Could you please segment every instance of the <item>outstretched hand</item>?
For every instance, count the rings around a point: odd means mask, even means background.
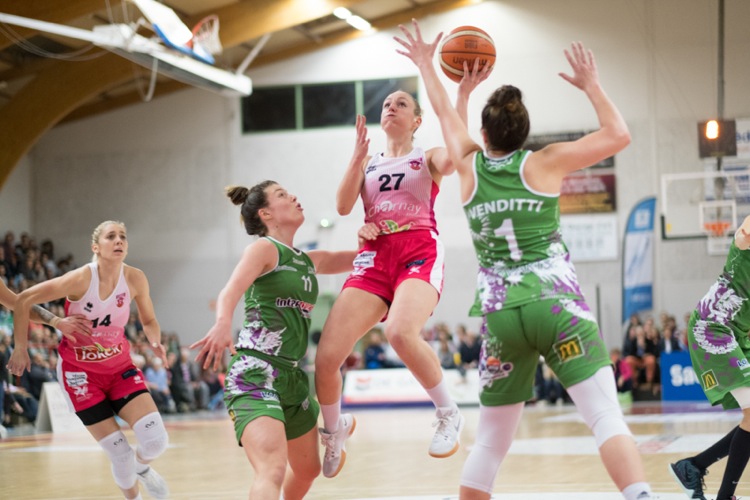
[[[566,49],[564,53],[573,71],[573,76],[563,73],[558,73],[562,78],[581,90],[586,91],[591,85],[598,84],[599,80],[597,66],[592,51],[585,48],[581,42],[572,42],[570,52]]]
[[[219,324],[215,324],[206,335],[204,338],[192,344],[189,349],[201,348],[196,357],[196,362],[200,362],[201,359],[205,359],[202,365],[203,369],[208,369],[211,365],[215,371],[219,370],[226,349],[229,348],[232,355],[236,354],[231,335],[231,327],[224,327]]]
[[[30,371],[31,364],[28,349],[24,347],[16,347],[14,350],[7,364],[8,371],[15,376],[22,376],[25,371]]]
[[[459,83],[458,92],[461,93],[470,94],[477,86],[488,78],[494,66],[486,64],[480,68],[479,66],[480,62],[479,58],[475,58],[470,72],[468,62],[464,60],[463,65],[464,76]]]
[[[412,25],[414,29],[414,36],[404,25],[399,25],[399,29],[404,33],[405,39],[394,37],[394,40],[403,46],[406,50],[396,50],[396,52],[409,58],[418,67],[431,65],[434,54],[441,39],[444,33],[440,32],[432,43],[428,43],[424,41],[417,20],[412,18]]]
[[[356,131],[356,138],[353,156],[353,161],[360,165],[367,156],[369,149],[370,139],[367,137],[366,116],[357,114],[355,127]]]

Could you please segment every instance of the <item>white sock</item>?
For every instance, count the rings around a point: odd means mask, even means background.
[[[457,406],[451,397],[448,391],[448,385],[443,377],[437,385],[430,389],[425,389],[436,408],[457,408]]]
[[[338,430],[341,413],[341,403],[339,399],[335,403],[327,405],[320,404],[321,413],[323,417],[324,429],[329,433],[333,433]]]
[[[637,483],[633,483],[622,490],[622,494],[625,500],[647,500],[653,498],[651,494],[651,489],[649,484],[645,482],[641,482]]]
[[[141,474],[148,470],[149,469],[149,465],[147,464],[143,464],[137,456],[135,461],[136,465],[135,469],[137,474]]]

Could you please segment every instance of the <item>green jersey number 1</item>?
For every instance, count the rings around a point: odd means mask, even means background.
[[[504,220],[502,224],[494,232],[495,235],[506,239],[510,254],[510,258],[514,261],[520,261],[522,257],[522,251],[519,249],[516,237],[514,231],[513,223],[512,219],[509,218]]]

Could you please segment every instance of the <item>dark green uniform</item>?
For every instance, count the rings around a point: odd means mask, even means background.
[[[285,422],[287,439],[293,439],[303,435],[316,426],[319,409],[317,402],[310,398],[308,376],[298,365],[307,348],[310,316],[318,296],[318,285],[312,260],[303,252],[289,247],[271,238],[265,237],[277,247],[279,258],[277,266],[269,272],[257,278],[245,293],[245,321],[235,347],[238,353],[230,360],[225,385],[225,403],[234,422],[238,442],[248,423],[261,416],[269,416]]]
[[[750,250],[739,250],[733,240],[722,273],[698,304],[691,316],[688,327],[688,345],[694,370],[709,401],[713,404],[722,404],[724,408],[739,408],[738,403],[729,392],[740,387],[750,387],[750,341],[748,337],[750,324]]]
[[[529,151],[519,150],[501,158],[489,158],[479,151],[474,160],[476,190],[464,207],[479,264],[476,295],[470,314],[474,316],[484,315],[482,357],[480,364],[481,403],[491,406],[517,403],[531,398],[534,373],[541,353],[565,387],[584,381],[610,362],[595,319],[582,297],[574,267],[560,233],[559,196],[534,192],[523,180],[522,173]]]

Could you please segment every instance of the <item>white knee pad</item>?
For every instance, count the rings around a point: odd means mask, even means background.
[[[137,452],[140,459],[147,463],[153,460],[159,456],[166,450],[168,443],[168,436],[161,417],[158,412],[151,412],[140,419],[132,426],[138,442]]]
[[[593,376],[568,388],[568,392],[588,427],[592,430],[598,447],[602,446],[606,441],[615,436],[620,435],[633,436],[626,423],[619,404],[613,371],[610,367],[603,367]]]
[[[99,441],[99,445],[106,451],[112,464],[112,471],[115,482],[121,489],[128,489],[134,486],[136,482],[135,455],[131,447],[122,431],[118,430]]]
[[[501,464],[510,447],[522,415],[524,403],[517,404],[492,407],[480,406],[480,414],[475,443],[464,465],[460,483],[461,486],[492,494],[493,485]]]

